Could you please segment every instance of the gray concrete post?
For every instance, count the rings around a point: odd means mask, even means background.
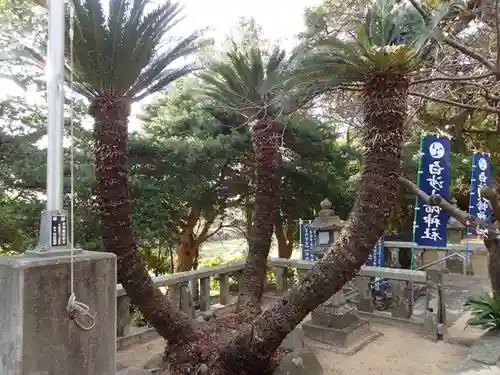
[[[52,375],[115,375],[116,334],[116,258],[113,254],[101,252],[77,252],[74,256],[74,284],[77,300],[89,306],[91,313],[95,315],[95,326],[90,330],[86,331],[78,327],[69,317],[66,309],[71,290],[70,285],[71,261],[68,255],[48,255],[37,257],[22,256],[0,257],[0,337],[0,375],[31,375],[35,374]]]

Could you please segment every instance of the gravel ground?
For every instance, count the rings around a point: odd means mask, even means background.
[[[441,341],[436,343],[422,337],[416,333],[402,328],[376,324],[372,324],[372,329],[384,334],[351,357],[322,350],[315,351],[325,371],[325,375],[386,375],[390,374],[399,375],[438,375],[445,374],[457,365],[467,354],[467,348],[461,345],[449,343]],[[129,367],[142,367],[146,361],[163,352],[164,345],[162,339],[157,339],[150,342],[130,347],[117,353],[117,361]]]

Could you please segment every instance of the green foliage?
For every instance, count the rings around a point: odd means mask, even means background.
[[[221,257],[216,257],[207,259],[201,262],[200,268],[213,267],[218,265],[225,264],[246,259],[242,256],[236,256],[228,260]],[[238,292],[238,279],[236,273],[229,273],[229,288],[230,292]],[[215,294],[219,294],[220,280],[220,276],[216,275],[215,277],[211,277],[210,283],[210,287],[211,291]]]
[[[133,326],[140,327],[147,327],[148,323],[147,321],[140,311],[136,308],[135,307],[133,314]]]
[[[407,74],[416,69],[428,55],[432,48],[432,37],[439,23],[447,13],[447,8],[441,7],[435,10],[427,10],[427,14],[421,14],[413,5],[392,0],[376,0],[368,10],[364,22],[359,24],[358,33],[354,41],[333,36],[315,43],[311,50],[305,42],[297,49],[296,56],[299,65],[294,80],[302,84],[310,90],[320,92],[343,85],[349,85],[356,82],[363,82],[367,74],[387,72],[392,72],[400,74]]]
[[[484,329],[490,330],[493,329],[500,329],[500,296],[493,297],[487,294],[476,296],[472,296],[467,299],[465,306],[469,307],[472,311],[472,318],[468,320],[467,324],[471,326],[478,326]]]
[[[0,196],[0,254],[6,255],[23,253],[27,248],[34,246],[35,242],[34,234],[37,233],[39,214],[43,207],[34,197],[28,195],[20,196],[22,195],[14,196],[8,193],[3,193]]]

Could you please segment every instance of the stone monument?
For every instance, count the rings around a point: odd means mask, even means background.
[[[322,348],[350,355],[355,353],[367,344],[381,335],[371,330],[369,322],[359,318],[356,314],[356,307],[348,303],[342,289],[311,313],[311,320],[302,324],[305,336],[313,341],[312,343]],[[320,203],[321,209],[316,218],[308,227],[316,231],[316,247],[312,249],[312,254],[315,260],[320,260],[339,235],[344,223],[335,213],[330,200],[326,199]]]
[[[456,219],[452,216],[450,216],[447,227],[447,243],[452,244],[460,244],[462,240],[462,235],[465,227]],[[447,259],[443,267],[448,269],[451,273],[455,273],[464,274],[464,273],[471,274],[470,259],[468,263],[463,259],[457,256]],[[446,250],[446,256],[452,255],[454,253],[461,253],[454,250]],[[462,256],[466,256],[463,252]]]

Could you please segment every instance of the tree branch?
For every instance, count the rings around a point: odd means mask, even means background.
[[[500,29],[499,8],[499,0],[495,0],[495,5],[494,9],[495,17],[495,21],[496,41],[497,52],[496,61],[496,69],[500,69]]]
[[[439,77],[431,77],[426,79],[416,80],[413,81],[409,84],[412,85],[423,84],[438,81],[450,81],[454,82],[461,81],[468,81],[484,79],[494,75],[494,73],[492,72],[474,76],[458,77],[445,76]]]
[[[479,192],[480,196],[486,199],[490,202],[493,214],[493,221],[498,220],[500,220],[500,199],[496,191],[492,188],[488,186],[485,186],[481,188]]]
[[[462,210],[442,197],[434,195],[430,196],[421,190],[416,184],[405,178],[399,177],[398,181],[409,191],[418,196],[422,201],[431,206],[437,206],[455,218],[466,227],[483,230],[485,235],[489,238],[496,238],[500,237],[500,231],[498,225],[488,223]],[[489,187],[482,187],[479,194],[486,199],[492,199],[490,202],[498,214],[500,214],[500,201],[494,191]]]
[[[475,110],[488,112],[498,114],[500,114],[500,109],[489,106],[480,106],[463,103],[453,101],[445,99],[442,99],[423,94],[416,92],[409,92],[410,95],[422,98],[424,99],[454,106],[461,108]]]
[[[494,73],[497,73],[498,70],[496,65],[490,61],[487,57],[479,53],[470,47],[467,46],[456,39],[449,35],[444,35],[441,29],[437,29],[437,38],[442,40],[449,45],[454,48],[466,55],[477,61]],[[427,14],[417,2],[416,0],[409,0],[412,4],[422,16],[425,19],[429,18]]]
[[[477,61],[494,73],[497,73],[497,69],[496,65],[489,61],[487,57],[483,55],[469,47],[463,44],[456,39],[450,36],[446,36],[441,32],[443,39],[447,44],[461,52],[466,55]]]

